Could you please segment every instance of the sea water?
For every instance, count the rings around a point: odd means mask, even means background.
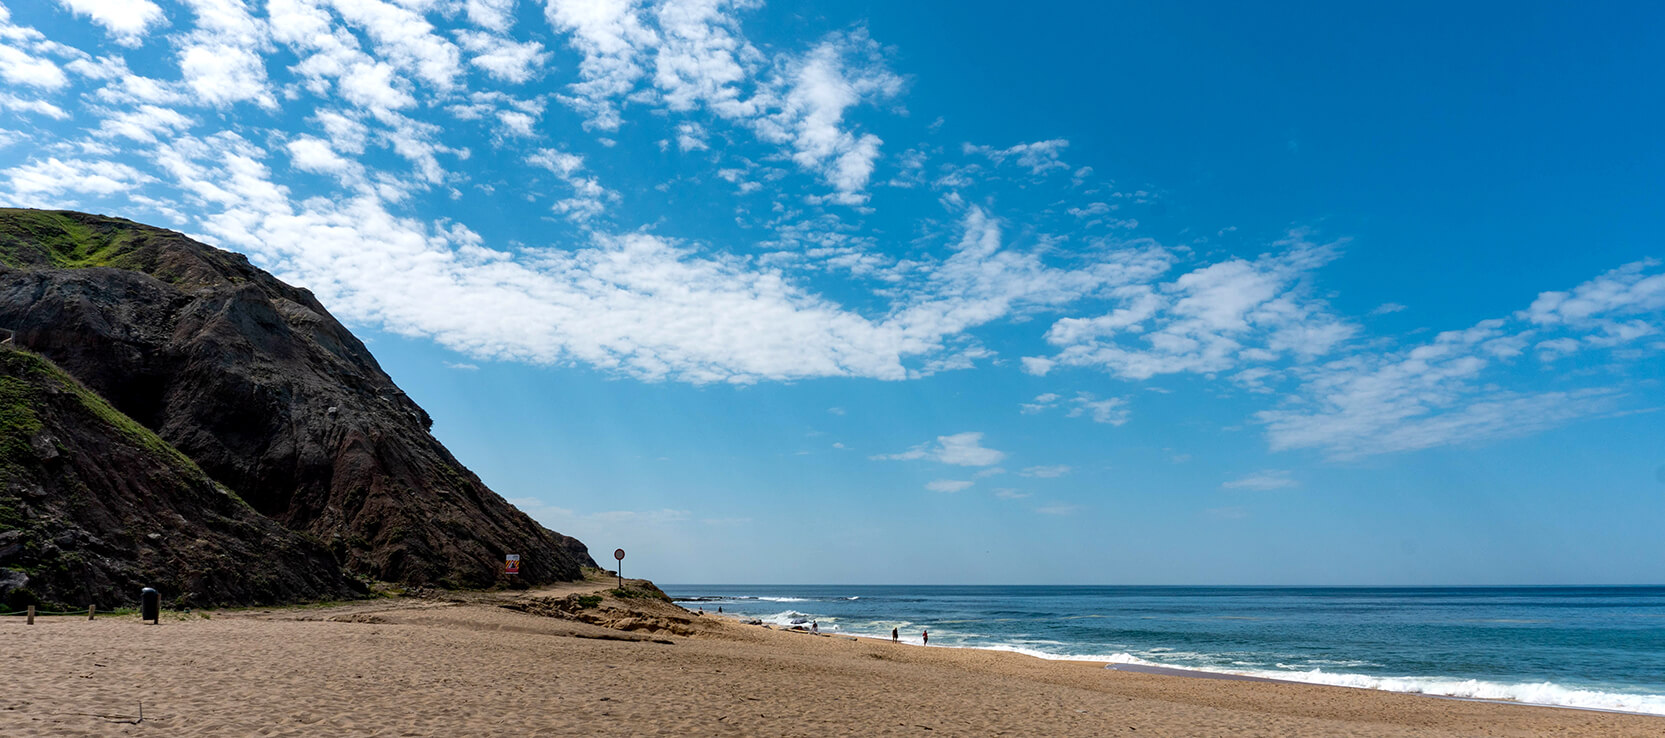
[[[757,618],[778,627],[817,624],[821,631],[888,638],[895,627],[907,643],[917,644],[928,629],[931,646],[1008,650],[1051,659],[1083,659],[1197,670],[1395,691],[1665,715],[1665,587],[1452,587],[1428,588],[1293,587],[926,586],[671,585],[663,589],[687,607]]]

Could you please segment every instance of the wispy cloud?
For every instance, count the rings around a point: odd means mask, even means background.
[[[85,16],[108,32],[112,39],[124,46],[138,46],[149,29],[167,22],[160,7],[149,0],[126,0],[122,2],[112,2],[108,0],[57,0],[58,4],[76,14]]]
[[[935,480],[925,485],[926,489],[937,492],[948,493],[954,493],[962,491],[973,486],[976,482],[961,480]]]
[[[1020,472],[1021,476],[1040,478],[1057,478],[1067,475],[1073,468],[1067,465],[1051,465],[1049,466],[1034,466],[1026,468]]]
[[[1484,320],[1467,329],[1442,332],[1431,341],[1408,348],[1378,352],[1360,351],[1345,359],[1299,369],[1300,390],[1287,399],[1288,407],[1258,412],[1273,450],[1315,448],[1343,459],[1530,434],[1614,409],[1625,394],[1624,389],[1600,384],[1547,391],[1512,389],[1500,368],[1517,363],[1534,344],[1541,362],[1578,352],[1615,349],[1652,335],[1665,307],[1665,274],[1654,273],[1658,264],[1645,261],[1623,266],[1563,292],[1543,292],[1529,307],[1506,318]]]
[[[1354,325],[1331,314],[1325,303],[1310,296],[1305,276],[1336,257],[1341,242],[1316,243],[1298,231],[1279,243],[1280,250],[1252,260],[1234,259],[1197,268],[1168,283],[1129,285],[1110,292],[1120,306],[1102,315],[1084,318],[1066,318],[1055,322],[1045,336],[1060,351],[1053,357],[1025,357],[1025,369],[1042,376],[1056,366],[1095,367],[1126,379],[1138,380],[1171,373],[1217,373],[1288,357],[1306,362],[1327,353],[1356,332]]]
[[[1053,139],[1027,143],[1022,143],[1003,149],[999,149],[967,143],[963,145],[963,153],[981,155],[998,164],[1011,160],[1029,170],[1031,174],[1038,176],[1054,170],[1066,170],[1070,167],[1060,159],[1061,152],[1069,146],[1069,141],[1062,139]]]
[[[1055,393],[1046,393],[1035,397],[1033,401],[1020,404],[1020,411],[1024,414],[1038,414],[1060,406],[1068,406],[1066,416],[1071,418],[1086,417],[1097,423],[1119,426],[1125,424],[1132,417],[1125,398],[1096,398],[1092,393],[1078,392],[1076,396],[1067,400]]]
[[[951,465],[986,467],[999,463],[1007,455],[1003,452],[980,446],[984,434],[979,432],[966,432],[947,436],[939,436],[936,441],[918,445],[905,452],[873,456],[873,460],[928,460]]]
[[[1241,489],[1263,491],[1296,487],[1300,484],[1285,470],[1264,470],[1233,480],[1222,483],[1221,487],[1227,489]]]

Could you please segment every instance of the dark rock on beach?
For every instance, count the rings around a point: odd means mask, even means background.
[[[577,579],[592,560],[582,542],[547,530],[486,487],[430,434],[431,418],[396,386],[363,345],[307,291],[281,282],[240,255],[204,245],[178,233],[114,218],[70,212],[0,209],[0,329],[10,330],[14,344],[43,355],[189,458],[209,477],[239,494],[254,510],[287,528],[317,538],[353,573],[405,584],[479,588],[500,582],[504,553],[521,554],[520,584]]]

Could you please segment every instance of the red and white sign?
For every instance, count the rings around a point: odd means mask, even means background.
[[[505,560],[505,574],[518,574],[520,566],[520,556],[517,554],[507,554]]]

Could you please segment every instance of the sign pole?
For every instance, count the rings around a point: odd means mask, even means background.
[[[615,550],[614,555],[616,561],[618,562],[617,567],[617,573],[619,585],[619,589],[623,590],[622,575],[622,562],[625,557],[625,551],[621,548]]]

